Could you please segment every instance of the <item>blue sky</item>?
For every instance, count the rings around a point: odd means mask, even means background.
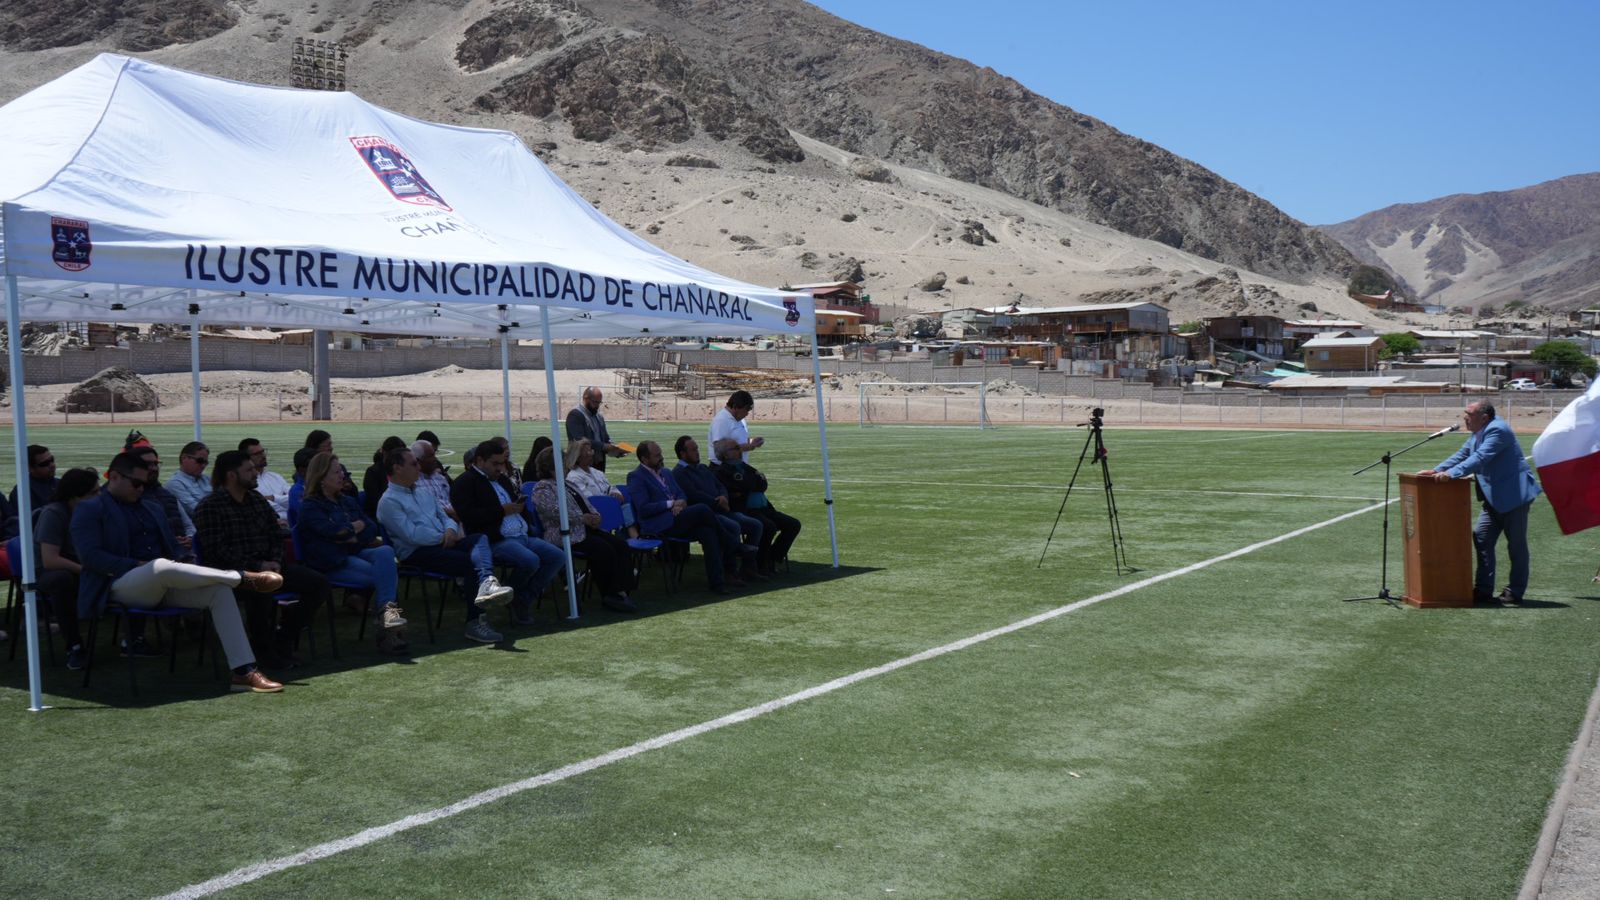
[[[1378,208],[1451,194],[1506,190],[1600,167],[1600,0],[1527,0],[1523,3],[1419,0],[1321,2],[1224,0],[1213,2],[1033,0],[811,0],[823,9],[861,25],[994,69],[1051,99],[1193,160],[1311,224],[1338,222]]]

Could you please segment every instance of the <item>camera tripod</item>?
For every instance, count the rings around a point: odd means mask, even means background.
[[[1079,424],[1075,427],[1089,427],[1089,432],[1064,496],[1058,514],[1036,568],[1041,567],[1049,546],[1058,527],[1077,478],[1086,459],[1091,459],[1091,465],[1098,465],[1101,471],[1115,568],[1118,575],[1135,571],[1127,562],[1112,479],[1109,472],[1108,456],[1102,434],[1104,409],[1094,407],[1088,422]],[[1093,457],[1089,457],[1092,445]]]

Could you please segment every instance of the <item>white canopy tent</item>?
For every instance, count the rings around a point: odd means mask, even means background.
[[[607,218],[564,184],[511,133],[422,122],[372,105],[353,95],[237,83],[107,53],[0,108],[0,271],[5,281],[17,472],[26,472],[21,321],[116,321],[256,325],[448,336],[495,336],[507,340],[656,335],[810,335],[817,377],[814,305],[811,295],[758,287],[709,272],[652,246]],[[24,552],[19,567],[25,590],[31,707],[41,709],[32,552]],[[838,565],[820,381],[815,385],[834,566]],[[553,440],[560,441],[551,352],[544,353]],[[23,548],[32,547],[30,492],[18,491]],[[563,492],[560,531],[569,531]]]

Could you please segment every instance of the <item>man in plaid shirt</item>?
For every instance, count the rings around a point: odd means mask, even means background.
[[[283,578],[283,590],[297,594],[299,602],[285,611],[284,620],[271,641],[264,640],[276,602],[272,596],[246,592],[235,592],[249,613],[254,644],[258,656],[275,658],[273,665],[282,668],[293,665],[292,650],[301,628],[308,626],[317,608],[330,601],[331,592],[326,576],[306,566],[284,562],[284,537],[276,512],[268,500],[255,490],[258,470],[247,453],[229,450],[216,458],[212,474],[213,491],[195,507],[195,549],[205,565],[215,568],[278,572]]]

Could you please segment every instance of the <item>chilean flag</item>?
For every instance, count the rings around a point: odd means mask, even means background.
[[[1536,441],[1533,448],[1534,461],[1544,490],[1554,508],[1559,526],[1564,534],[1571,534],[1600,524],[1600,379],[1596,379],[1585,395],[1574,400],[1555,418]]]

